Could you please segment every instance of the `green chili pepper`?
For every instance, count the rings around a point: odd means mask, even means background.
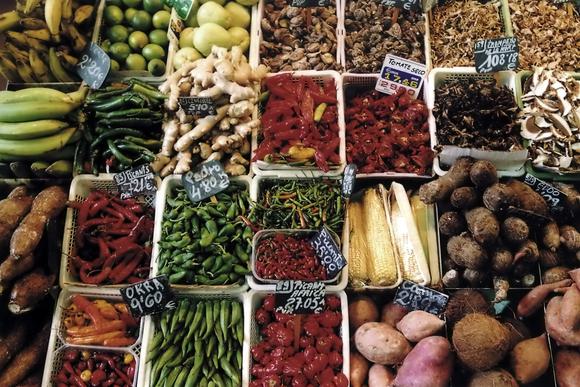
[[[108,147],[111,151],[114,156],[120,163],[128,165],[132,165],[133,161],[133,160],[129,158],[122,153],[120,149],[118,149],[111,139],[107,139],[107,143]]]

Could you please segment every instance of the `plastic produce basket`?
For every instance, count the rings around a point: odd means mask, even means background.
[[[250,309],[247,301],[248,293],[228,294],[211,294],[197,294],[181,295],[180,297],[185,298],[185,297],[197,300],[232,299],[237,299],[242,303],[244,324],[244,341],[242,347],[242,386],[248,386],[249,382],[249,354],[250,356],[249,327],[251,316]],[[152,316],[146,316],[143,334],[142,354],[138,370],[138,374],[139,386],[146,387],[153,387],[150,380],[152,367],[150,362],[147,362],[147,355],[150,343],[155,333],[155,328]]]
[[[344,105],[344,100],[342,90],[342,81],[339,73],[335,71],[314,71],[310,70],[306,71],[300,71],[292,72],[294,81],[298,81],[299,77],[311,77],[316,83],[321,84],[325,81],[330,79],[334,80],[336,88],[336,95],[338,111],[338,122],[340,143],[339,148],[340,165],[330,166],[329,172],[323,172],[315,166],[301,167],[291,166],[286,164],[270,163],[260,160],[251,163],[251,169],[254,174],[259,176],[264,175],[275,176],[279,176],[281,172],[289,172],[295,176],[308,177],[334,176],[342,173],[346,163],[345,140]],[[252,137],[252,155],[255,152],[259,144],[258,136],[261,129],[253,130]],[[274,76],[276,74],[268,74],[268,77]]]
[[[347,107],[347,101],[349,94],[349,90],[357,88],[372,90],[374,90],[379,74],[366,74],[346,73],[342,75],[343,94],[345,102],[344,110],[346,111]],[[433,177],[434,173],[427,175],[420,175],[412,173],[385,172],[383,173],[357,173],[357,178],[374,178],[378,179],[385,178],[417,178],[428,179]],[[422,89],[422,93],[421,100],[426,101],[427,88],[425,79]],[[347,123],[345,115],[345,129]],[[346,140],[346,128],[345,130],[345,142]]]
[[[51,341],[55,339],[55,346],[67,345],[84,348],[90,348],[97,347],[103,349],[130,349],[138,352],[141,344],[141,336],[144,324],[144,318],[141,318],[138,331],[138,335],[135,343],[127,347],[109,347],[97,345],[75,345],[66,343],[65,337],[64,314],[65,309],[69,307],[72,303],[71,299],[74,294],[81,294],[86,297],[91,301],[98,299],[102,299],[114,303],[124,303],[122,297],[116,292],[107,294],[100,290],[96,289],[90,292],[85,292],[82,290],[76,291],[74,287],[70,287],[62,290],[59,296],[57,306],[54,313],[52,329],[56,332],[56,335],[51,335]]]
[[[94,285],[82,283],[74,273],[69,257],[74,255],[75,247],[75,237],[77,229],[77,216],[78,210],[71,208],[67,208],[64,234],[62,256],[60,270],[60,286],[64,288],[68,286],[76,286],[95,289],[100,288],[119,288],[126,285]],[[72,182],[69,197],[70,201],[83,200],[89,195],[91,191],[102,190],[111,193],[118,193],[116,185],[113,179],[113,174],[100,174],[99,176],[87,175],[80,175],[75,177]],[[155,194],[144,196],[135,199],[140,203],[154,208],[155,202]],[[160,184],[160,179],[156,177],[156,184],[158,188]]]
[[[470,156],[476,159],[486,159],[492,161],[496,166],[499,176],[522,176],[525,172],[524,165],[527,158],[527,150],[517,151],[487,151],[470,148],[460,148],[455,146],[443,145],[442,152],[435,157],[433,167],[437,175],[444,175],[447,171],[443,169],[443,165],[452,165],[457,158],[463,156]],[[475,68],[466,67],[451,68],[437,68],[432,70],[429,74],[427,86],[427,104],[430,110],[429,123],[431,142],[431,146],[434,150],[438,144],[436,123],[432,111],[435,101],[435,91],[440,85],[446,81],[465,79],[494,79],[494,75],[499,80],[499,84],[506,86],[515,93],[515,73],[511,71],[502,71],[495,73],[476,73]]]
[[[250,351],[252,346],[260,342],[260,335],[258,326],[254,318],[255,313],[263,299],[269,294],[275,293],[271,291],[263,291],[251,290],[246,299],[246,307],[249,311],[246,322],[246,338],[249,343],[245,348],[246,352],[243,359],[248,359],[248,366],[243,370],[243,374],[248,376],[246,380],[250,381],[250,371],[253,363]],[[342,357],[343,355],[343,367],[342,372],[350,379],[350,341],[349,328],[348,305],[347,297],[345,291],[330,291],[326,290],[326,295],[335,295],[339,297],[341,301],[342,324],[340,330],[340,334],[343,340]]]
[[[157,195],[155,221],[155,227],[153,237],[152,264],[152,277],[156,276],[159,270],[159,265],[158,258],[160,253],[158,243],[161,239],[163,218],[165,210],[167,197],[171,194],[174,188],[178,187],[182,187],[182,175],[170,175],[164,179]],[[178,293],[213,294],[236,294],[247,290],[247,284],[238,285],[240,284],[227,285],[184,285],[172,284],[171,286],[174,291]],[[247,176],[236,177],[230,178],[230,182],[237,182],[242,184],[249,190],[251,178]]]

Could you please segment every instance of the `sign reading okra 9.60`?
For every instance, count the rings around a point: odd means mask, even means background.
[[[404,88],[410,97],[417,98],[423,83],[426,72],[426,65],[398,57],[393,55],[387,54],[383,63],[382,69],[376,84],[375,89],[380,92],[388,94],[395,94],[400,88]]]
[[[193,202],[197,202],[212,196],[224,190],[228,187],[230,182],[228,177],[219,161],[213,160],[211,161],[202,163],[195,169],[182,176],[182,183],[188,195],[189,199]]]
[[[172,309],[176,308],[176,304],[174,300],[174,296],[169,285],[167,277],[163,275],[136,283],[121,289],[120,292],[123,299],[128,306],[132,314],[136,317],[160,313],[167,309]]]

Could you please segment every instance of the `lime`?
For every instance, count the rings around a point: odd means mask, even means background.
[[[140,31],[134,31],[129,35],[128,42],[129,46],[135,51],[136,51],[140,52],[149,42],[149,40],[147,36],[144,32]]]
[[[167,46],[169,42],[166,31],[158,29],[151,31],[148,36],[151,43],[156,44],[163,47],[167,47]]]
[[[143,0],[143,9],[150,13],[154,13],[158,11],[163,9],[163,0]]]
[[[116,60],[112,59],[110,61],[110,67],[111,71],[118,71],[120,70],[120,66],[118,62]]]
[[[125,11],[124,16],[125,14],[125,21],[126,19],[129,23],[130,22],[132,18],[138,10],[134,8],[127,8]]]
[[[142,71],[146,69],[147,65],[147,63],[144,57],[138,54],[132,53],[127,57],[126,62],[126,66],[128,70],[135,71]]]
[[[154,28],[158,29],[167,30],[169,26],[170,18],[170,12],[164,10],[160,10],[154,14],[152,20]]]
[[[154,44],[149,44],[144,47],[142,51],[142,55],[148,60],[159,59],[161,59],[165,57],[165,51],[161,46]]]
[[[122,25],[117,25],[110,27],[106,32],[107,37],[109,38],[111,42],[115,43],[118,42],[125,42],[129,36],[129,32],[128,32],[126,27]]]
[[[142,0],[122,0],[126,7],[133,8],[140,8],[141,6]]]
[[[161,76],[165,73],[166,69],[165,63],[160,59],[152,59],[148,64],[147,68],[150,73],[155,76]]]
[[[106,5],[114,5],[119,6],[119,7],[123,5],[121,0],[107,0],[106,3]]]
[[[107,39],[106,39],[102,41],[100,47],[107,53],[109,53],[111,44],[111,41]]]
[[[127,58],[131,52],[131,50],[128,44],[126,43],[116,42],[118,43],[113,43],[110,48],[110,53],[114,59],[120,62],[124,62]]]
[[[105,8],[103,16],[105,19],[106,24],[112,26],[117,25],[122,23],[124,17],[123,12],[120,7],[119,7],[115,5],[109,5]]]
[[[144,31],[148,31],[151,29],[152,23],[152,19],[150,15],[145,11],[140,10],[142,11],[137,11],[130,21],[131,26],[137,30]]]

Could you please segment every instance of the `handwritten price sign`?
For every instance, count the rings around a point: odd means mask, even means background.
[[[197,202],[212,196],[226,189],[229,185],[230,181],[220,162],[213,160],[200,165],[193,171],[182,176],[182,183],[189,197],[192,202]]]
[[[216,109],[214,101],[210,98],[198,97],[181,97],[177,99],[181,108],[189,115],[201,116],[214,115],[216,114]]]
[[[145,315],[160,313],[167,309],[172,309],[176,308],[176,304],[166,276],[160,276],[137,283],[131,285],[127,287],[120,289],[121,296],[129,308],[132,314],[137,317]]]
[[[505,38],[482,40],[475,41],[474,49],[475,63],[476,71],[480,73],[486,73],[505,70],[515,70],[518,65],[519,51],[517,38],[509,37],[511,38]]]
[[[110,58],[100,47],[93,42],[91,42],[85,51],[81,55],[80,60],[76,67],[77,74],[93,89],[97,89],[101,87],[107,76],[110,69]]]
[[[325,285],[321,282],[308,282],[287,280],[278,282],[276,286],[276,311],[281,313],[290,314],[316,314],[320,313],[324,310],[325,302]]]
[[[144,165],[115,174],[113,178],[121,194],[121,199],[125,199],[131,197],[136,197],[140,195],[154,194],[156,192],[156,188],[153,171],[149,165]]]

